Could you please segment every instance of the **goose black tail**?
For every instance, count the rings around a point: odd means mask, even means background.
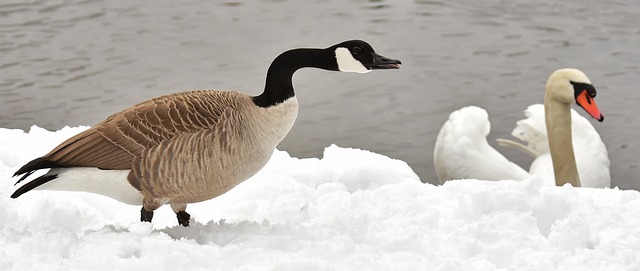
[[[41,157],[33,160],[22,166],[19,170],[14,173],[13,177],[15,177],[24,174],[16,183],[17,184],[25,179],[36,171],[41,169],[54,168],[61,168],[65,166],[59,164],[45,159]]]
[[[59,164],[45,159],[41,157],[33,160],[29,162],[20,168],[13,176],[14,177],[21,175],[23,175],[16,183],[16,185],[24,180],[36,171],[41,169],[54,168],[61,168],[65,166]],[[53,175],[44,175],[37,178],[33,180],[21,187],[17,190],[11,195],[12,198],[16,198],[25,193],[47,182],[57,178],[57,174]]]
[[[52,180],[57,178],[59,176],[56,174],[52,175],[44,175],[37,178],[27,183],[15,191],[11,196],[11,198],[16,198],[29,191],[39,186]]]

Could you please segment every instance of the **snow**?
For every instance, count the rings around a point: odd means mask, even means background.
[[[492,182],[476,180],[457,180],[438,186],[423,183],[405,162],[367,151],[333,146],[325,148],[323,159],[299,159],[277,150],[267,166],[255,176],[220,197],[187,207],[193,219],[190,228],[179,227],[173,213],[167,205],[155,212],[153,224],[138,222],[140,206],[127,205],[99,195],[76,192],[32,191],[15,200],[10,198],[16,178],[10,177],[22,164],[45,153],[68,137],[88,127],[65,128],[55,133],[34,126],[30,131],[0,129],[0,270],[637,270],[640,266],[640,193],[634,190],[545,187],[542,179],[535,177],[521,182],[511,181]]]

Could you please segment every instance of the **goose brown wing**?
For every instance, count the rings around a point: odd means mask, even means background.
[[[133,159],[138,156],[145,150],[158,145],[164,141],[169,141],[182,134],[193,133],[212,127],[217,123],[224,110],[229,107],[235,107],[236,101],[249,96],[235,92],[211,91],[186,91],[162,96],[142,102],[120,112],[116,113],[97,125],[67,140],[46,155],[44,159],[66,166],[79,166],[96,167],[104,169],[131,169]]]

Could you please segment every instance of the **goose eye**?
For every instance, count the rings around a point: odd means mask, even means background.
[[[352,51],[352,54],[356,55],[360,53],[361,52],[361,48],[359,47],[354,47]]]

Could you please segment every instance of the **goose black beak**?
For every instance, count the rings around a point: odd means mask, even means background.
[[[402,64],[400,60],[392,59],[373,53],[373,62],[370,66],[371,70],[382,69],[399,69],[401,64]]]

